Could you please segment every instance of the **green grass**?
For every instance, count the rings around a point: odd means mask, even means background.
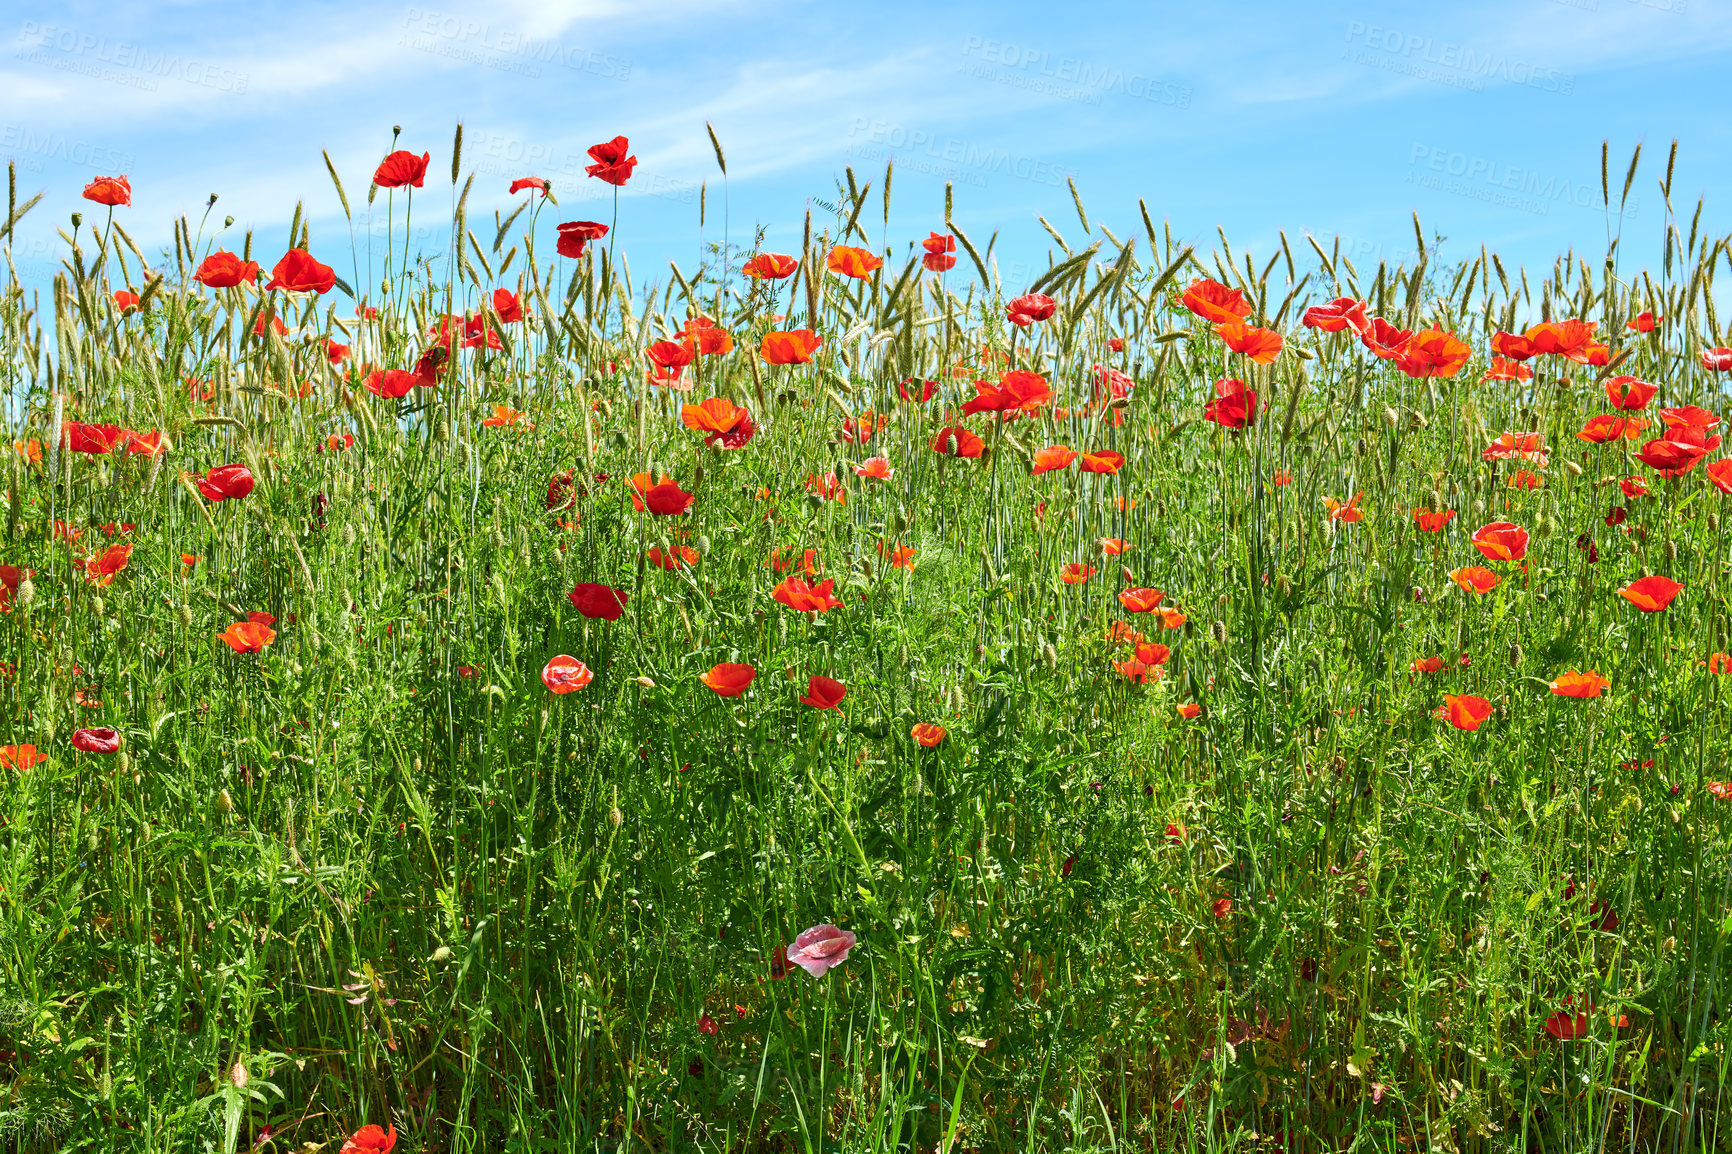
[[[52,286],[5,285],[0,307],[14,437],[46,448],[6,457],[4,563],[35,571],[0,620],[0,740],[37,745],[46,761],[0,772],[0,1141],[15,1149],[198,1150],[337,1148],[363,1122],[395,1123],[400,1151],[1703,1150],[1724,1148],[1730,803],[1710,792],[1732,749],[1726,679],[1706,663],[1732,646],[1726,504],[1702,468],[1662,481],[1634,459],[1642,440],[1597,447],[1575,439],[1614,370],[1660,385],[1659,406],[1727,406],[1699,351],[1722,344],[1711,279],[1725,243],[1669,222],[1664,261],[1649,271],[1574,256],[1526,275],[1481,257],[1370,271],[1302,245],[1257,268],[1240,252],[1192,252],[1151,223],[1044,278],[1058,315],[1017,330],[979,243],[943,278],[912,265],[907,240],[945,222],[871,196],[851,178],[841,214],[813,224],[797,282],[744,280],[739,247],[653,284],[627,283],[630,212],[579,261],[552,257],[554,206],[482,228],[453,197],[458,249],[410,264],[322,237],[312,249],[381,313],[357,324],[351,298],[203,288],[189,276],[213,246],[274,263],[283,244],[183,220],[142,310],[117,313],[109,293],[144,286],[142,254],[92,205]],[[1474,349],[1456,376],[1413,380],[1352,339],[1299,326],[1305,305],[1351,294],[1404,328],[1443,327]],[[475,312],[498,285],[519,292],[528,316],[497,351],[458,350],[437,386],[391,401],[362,390],[354,366],[412,369],[439,315]],[[1591,318],[1623,361],[1612,370],[1539,356],[1533,382],[1481,381],[1493,332],[1544,318]],[[1248,364],[1176,300],[1201,275],[1244,290],[1254,321],[1288,337],[1273,365]],[[958,416],[983,346],[1050,381],[1055,401],[1023,422]],[[644,386],[645,348],[700,312],[733,333],[733,352],[701,359],[691,395]],[[821,921],[860,935],[849,960],[823,978],[771,975],[775,949]],[[800,615],[772,599],[772,552],[813,550],[842,607]],[[56,450],[55,431],[71,419],[166,433],[161,457]],[[707,449],[678,408],[714,395],[747,407],[758,432],[742,449]],[[1108,631],[1124,620],[1172,649],[1158,680],[1128,683]],[[1030,453],[1051,443],[1124,454],[1119,474],[1030,473]],[[1481,459],[1502,431],[1544,433],[1543,485],[1510,488],[1517,463]],[[1261,411],[1243,433],[1201,420],[1217,377],[1248,379]],[[696,495],[684,517],[635,513],[627,479],[647,470]],[[826,337],[811,365],[771,366],[754,357],[764,332],[802,326]],[[1525,567],[1485,561],[1467,536],[1501,518],[1531,531]],[[258,479],[246,499],[207,502],[185,476],[239,462]],[[824,252],[844,239],[890,256],[869,281],[822,274]],[[110,586],[94,585],[81,564],[127,522],[134,551]],[[566,594],[592,580],[630,594],[619,621],[582,618]],[[1174,630],[1119,606],[1127,584],[1157,587],[1189,620]],[[275,616],[273,644],[238,655],[215,636],[251,610]],[[1685,586],[1665,612],[1640,613],[1615,591],[1650,573]],[[1483,696],[1495,711],[1476,733],[1436,718],[1445,693]],[[556,697],[539,673],[559,653],[595,671],[587,688]],[[718,661],[757,667],[743,697],[719,698],[698,679]],[[936,430],[962,422],[988,443],[980,461],[933,453]],[[1136,380],[1121,409],[1089,404],[1098,363]],[[1549,680],[1592,668],[1611,683],[1596,700],[1552,696]],[[812,674],[848,685],[839,713],[798,704]],[[1504,579],[1483,598],[1456,590],[1447,572],[1482,563]],[[1595,1003],[1582,1038],[1548,1034],[1567,997]],[[75,728],[117,728],[120,754],[76,751]],[[1459,514],[1441,535],[1416,531],[1412,509],[1437,502]],[[864,447],[837,435],[867,409],[889,418]],[[1328,522],[1323,501],[1361,493],[1362,522]],[[570,469],[576,504],[549,512],[549,479]],[[644,559],[680,544],[702,559],[674,573]],[[496,403],[524,410],[533,428],[481,426]],[[924,406],[897,397],[906,377],[940,382]],[[288,334],[250,336],[261,299]],[[891,568],[878,543],[915,547],[913,570]],[[807,479],[830,471],[847,500],[822,500]],[[857,478],[852,465],[881,453],[891,479]],[[1624,330],[1643,308],[1666,317],[1653,335]],[[1653,495],[1626,499],[1614,479],[1642,475]],[[910,736],[921,721],[947,728],[934,749]],[[327,364],[326,338],[353,345],[344,367]],[[1070,562],[1097,568],[1084,585],[1059,580]]]

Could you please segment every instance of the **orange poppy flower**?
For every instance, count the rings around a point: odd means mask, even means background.
[[[1708,464],[1705,471],[1710,481],[1721,493],[1732,495],[1732,458],[1725,458]]]
[[[1418,529],[1425,532],[1441,532],[1456,515],[1456,510],[1434,511],[1426,507],[1422,507],[1414,509],[1413,518]]]
[[[736,447],[729,440],[739,441],[742,433],[748,441],[755,431],[748,410],[722,397],[714,397],[697,404],[683,404],[681,411],[682,423],[688,428],[706,433],[705,442],[710,445],[721,443],[724,448]]]
[[[815,586],[798,577],[788,577],[772,589],[771,596],[791,609],[802,612],[822,613],[834,608],[841,607],[843,603],[832,595],[834,579],[828,579]]]
[[[1326,507],[1327,519],[1332,522],[1355,523],[1363,519],[1363,511],[1358,508],[1358,504],[1363,496],[1363,490],[1356,493],[1345,505],[1329,497],[1323,498]]]
[[[1553,695],[1577,698],[1590,698],[1599,697],[1610,682],[1592,670],[1584,673],[1571,670],[1548,683]]]
[[[1506,487],[1514,489],[1530,490],[1544,486],[1543,477],[1527,469],[1516,469],[1509,477],[1506,483]]]
[[[1095,450],[1082,453],[1081,468],[1082,472],[1112,475],[1116,475],[1124,464],[1124,456],[1116,451],[1106,450]]]
[[[1411,330],[1400,329],[1383,318],[1372,318],[1371,326],[1359,333],[1361,343],[1380,359],[1395,359],[1400,357],[1414,334]]]
[[[1186,625],[1188,618],[1184,613],[1169,607],[1162,607],[1157,610],[1161,615],[1163,628],[1174,630],[1182,628]]]
[[[1447,576],[1464,591],[1482,595],[1489,592],[1501,583],[1501,578],[1491,571],[1479,566],[1468,566],[1451,571]]]
[[[1176,705],[1176,710],[1179,717],[1185,720],[1193,720],[1201,714],[1201,705],[1196,703],[1182,703]]]
[[[1502,356],[1494,356],[1489,367],[1481,380],[1504,380],[1520,382],[1532,379],[1534,372],[1518,361]]]
[[[1615,375],[1605,382],[1605,392],[1612,405],[1620,410],[1633,411],[1646,408],[1658,391],[1658,386],[1627,375]]]
[[[1135,643],[1133,656],[1135,660],[1151,667],[1164,665],[1170,658],[1171,650],[1164,644],[1140,641]]]
[[[981,438],[962,425],[954,425],[940,429],[931,442],[930,446],[935,452],[964,458],[977,459],[983,455],[985,446]]]
[[[1439,672],[1443,669],[1445,664],[1441,656],[1418,658],[1410,663],[1411,672],[1427,674]]]
[[[1493,336],[1492,347],[1496,354],[1509,360],[1519,362],[1529,359],[1536,353],[1531,342],[1523,335],[1499,331]]]
[[[1114,668],[1128,680],[1137,684],[1145,684],[1151,679],[1159,680],[1162,674],[1160,668],[1137,660],[1134,658],[1126,661],[1113,661]]]
[[[1544,449],[1543,436],[1540,432],[1504,432],[1482,452],[1482,460],[1497,460],[1520,459],[1544,468],[1549,459]]]
[[[889,479],[894,475],[894,470],[890,465],[888,458],[883,456],[874,456],[862,462],[855,467],[854,471],[857,476],[869,479]]]
[[[1233,378],[1225,378],[1214,382],[1215,399],[1206,403],[1204,410],[1204,419],[1230,429],[1241,429],[1253,423],[1257,412],[1257,392],[1248,387],[1244,381]]]
[[[947,731],[941,726],[934,723],[922,722],[914,725],[911,730],[911,737],[922,746],[927,748],[936,747],[945,739]]]
[[[1618,590],[1617,593],[1643,612],[1657,612],[1665,610],[1684,587],[1664,576],[1653,575],[1641,578]]]
[[[1524,558],[1529,540],[1528,532],[1511,522],[1497,521],[1484,525],[1473,534],[1469,541],[1489,560],[1500,561],[1519,561]]]
[[[899,545],[891,553],[891,567],[906,570],[911,572],[914,568],[913,556],[917,552],[916,548],[903,545]]]
[[[798,564],[805,576],[816,576],[821,569],[816,549],[804,549]],[[784,551],[779,548],[772,550],[769,566],[776,572],[784,572],[795,564],[794,560],[784,555]]]
[[[1009,412],[1034,412],[1054,399],[1053,394],[1045,379],[1038,374],[1023,370],[1011,370],[1001,374],[998,383],[981,380],[974,381],[977,396],[965,404],[962,411],[964,415],[988,411]]]
[[[533,428],[531,423],[523,421],[527,414],[503,404],[498,404],[494,406],[493,414],[481,422],[484,427],[515,427],[521,429]]]
[[[231,624],[224,632],[217,634],[234,652],[243,654],[260,652],[275,640],[276,634],[268,622],[250,621]]]
[[[1590,443],[1602,444],[1621,439],[1638,440],[1650,424],[1647,420],[1611,415],[1597,415],[1590,418],[1576,436],[1578,440]]]
[[[1102,537],[1097,539],[1096,545],[1104,556],[1120,556],[1127,550],[1128,546],[1124,540],[1119,538]]]
[[[701,681],[721,697],[738,697],[750,685],[756,674],[755,667],[749,664],[724,662],[717,664],[702,676]]]
[[[1471,695],[1446,695],[1444,699],[1445,703],[1439,713],[1455,728],[1471,732],[1477,730],[1490,716],[1493,711],[1491,702],[1483,698]]]
[[[821,475],[809,473],[805,486],[808,491],[822,500],[838,502],[842,504],[847,504],[847,493],[839,477],[834,472],[827,472]]]
[[[0,745],[0,767],[14,768],[22,771],[27,770],[46,760],[47,755],[41,752],[32,744]]]
[[[593,673],[580,661],[568,655],[561,654],[550,659],[544,667],[541,678],[545,686],[556,695],[563,695],[585,688],[593,679]]]
[[[1452,378],[1467,362],[1471,354],[1471,347],[1452,334],[1433,329],[1416,332],[1405,344],[1396,364],[1404,374],[1417,378]]]
[[[1232,289],[1211,279],[1204,278],[1195,281],[1181,294],[1180,303],[1195,315],[1215,324],[1231,323],[1249,315],[1252,309],[1239,289]]]
[[[116,574],[128,566],[132,549],[131,544],[116,544],[110,546],[100,555],[91,558],[84,562],[88,580],[98,586],[105,587],[111,584]]]
[[[654,364],[664,371],[680,369],[692,363],[697,355],[694,346],[689,343],[663,339],[654,342],[647,347],[646,354]]]
[[[701,555],[695,549],[685,546],[672,546],[666,553],[658,546],[651,546],[646,555],[648,562],[667,571],[675,571],[684,566],[696,565]]]
[[[1283,487],[1291,484],[1293,480],[1293,476],[1289,471],[1283,470],[1278,470],[1272,476],[1271,481],[1274,486],[1279,487]]]
[[[1031,475],[1037,475],[1066,468],[1080,455],[1062,444],[1041,449],[1034,454]]]
[[[1085,564],[1072,562],[1066,565],[1061,573],[1061,580],[1067,584],[1084,584],[1097,570],[1093,567]]]
[[[733,349],[732,336],[728,331],[717,326],[710,318],[699,315],[688,319],[682,330],[682,340],[695,349],[697,354],[705,356],[725,355]]]
[[[808,363],[822,343],[823,338],[808,328],[784,332],[776,331],[766,333],[760,344],[760,353],[763,360],[772,365],[787,365]]]
[[[1257,364],[1268,364],[1274,361],[1283,347],[1284,341],[1282,335],[1274,330],[1249,326],[1238,319],[1218,325],[1217,332],[1229,349],[1245,356]]]
[[[682,490],[677,483],[664,477],[659,483],[651,485],[649,473],[637,473],[631,478],[633,503],[636,510],[662,516],[680,515],[688,512],[695,500],[695,496]]]
[[[1366,303],[1351,297],[1339,297],[1325,304],[1308,308],[1302,316],[1301,322],[1304,326],[1326,332],[1339,332],[1351,327],[1358,331],[1368,328],[1370,324]]]
[[[1598,323],[1574,319],[1538,323],[1526,330],[1525,337],[1535,355],[1561,355],[1571,359],[1584,359],[1594,344],[1593,336]]]
[[[1122,591],[1117,594],[1118,599],[1127,611],[1133,613],[1144,613],[1156,610],[1164,596],[1163,590],[1151,588],[1139,587]]]
[[[375,1124],[366,1125],[359,1129],[344,1142],[339,1154],[389,1154],[396,1142],[396,1137],[393,1123],[388,1132]]]
[[[790,276],[798,269],[799,261],[792,256],[772,253],[759,253],[745,262],[742,270],[744,274],[755,279],[766,279],[781,280]]]
[[[861,279],[869,278],[873,272],[882,267],[884,261],[865,248],[843,245],[838,245],[831,248],[826,259],[826,266],[829,271],[853,278]]]
[[[847,691],[844,684],[831,678],[819,675],[809,677],[807,694],[797,699],[802,703],[817,709],[826,710],[837,710]]]
[[[1232,913],[1233,903],[1230,898],[1223,897],[1215,900],[1211,907],[1213,915],[1217,920],[1224,920]]]

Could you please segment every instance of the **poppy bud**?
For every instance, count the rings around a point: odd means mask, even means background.
[[[640,686],[646,688],[655,688],[656,684],[652,679],[647,676],[640,675],[632,679]]]
[[[1397,426],[1399,415],[1394,408],[1386,405],[1383,413],[1385,425],[1392,429]]]
[[[1438,490],[1434,489],[1429,493],[1429,509],[1435,511],[1441,511],[1446,507],[1442,495]]]
[[[220,791],[216,801],[216,807],[219,812],[226,814],[232,813],[235,808],[232,797],[227,789],[225,788]]]
[[[228,1072],[228,1077],[232,1085],[239,1089],[245,1089],[250,1079],[247,1069],[240,1060],[236,1060]]]
[[[91,606],[92,610],[96,616],[100,617],[105,615],[105,604],[104,599],[100,596],[94,596],[91,600]]]
[[[429,961],[435,963],[439,963],[447,961],[452,957],[452,951],[449,946],[441,945],[435,949],[429,957]]]
[[[1227,638],[1226,627],[1223,621],[1217,620],[1212,625],[1212,634],[1217,644],[1224,644]]]
[[[1510,666],[1519,668],[1523,659],[1523,649],[1519,643],[1512,643],[1510,650]]]
[[[1574,461],[1566,460],[1564,463],[1564,469],[1573,477],[1579,477],[1582,473],[1582,469],[1580,465]]]
[[[617,805],[610,809],[609,820],[613,826],[618,827],[622,825],[623,821],[623,815]]]
[[[29,577],[24,577],[20,582],[16,592],[16,602],[21,609],[28,609],[35,600],[35,586]]]
[[[87,852],[94,854],[100,847],[100,838],[94,831],[85,838],[85,844]]]
[[[698,537],[695,543],[695,547],[700,556],[706,557],[710,554],[712,547],[711,539],[707,535],[703,535]]]
[[[1476,498],[1471,507],[1476,516],[1484,514],[1486,506],[1484,500]]]
[[[1668,540],[1665,544],[1664,549],[1665,557],[1668,562],[1676,562],[1678,555],[1678,550],[1675,541]]]
[[[1707,515],[1707,524],[1710,531],[1717,533],[1720,527],[1720,522],[1717,514],[1711,511]],[[23,604],[22,595],[24,586],[20,585],[20,604]]]

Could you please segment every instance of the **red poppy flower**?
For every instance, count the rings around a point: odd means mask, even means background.
[[[1055,300],[1046,294],[1038,293],[1030,293],[1015,298],[1008,303],[1006,307],[1009,322],[1019,327],[1028,327],[1035,322],[1048,320],[1055,315],[1057,307]]]
[[[1441,671],[1444,667],[1445,663],[1441,656],[1417,658],[1410,663],[1410,670],[1416,673],[1429,674]]]
[[[1383,318],[1373,318],[1370,327],[1360,333],[1361,343],[1380,359],[1394,359],[1400,357],[1414,334],[1409,330],[1400,329]]]
[[[1215,324],[1222,324],[1238,320],[1251,314],[1251,307],[1239,289],[1232,289],[1211,279],[1195,280],[1181,295],[1180,303],[1195,315]]]
[[[787,365],[808,363],[823,342],[823,338],[810,329],[767,332],[760,343],[760,353],[764,361],[772,365]]]
[[[887,457],[881,456],[874,456],[862,462],[855,467],[854,471],[857,476],[869,479],[890,479],[894,472]]]
[[[1536,352],[1531,342],[1524,335],[1499,331],[1494,336],[1492,342],[1493,351],[1498,355],[1517,362],[1524,361],[1534,356]]]
[[[127,175],[110,177],[98,177],[85,186],[82,193],[84,199],[109,207],[130,206],[132,201],[132,192]]]
[[[1653,575],[1641,578],[1618,590],[1617,593],[1643,612],[1657,612],[1665,610],[1684,587],[1664,576]]]
[[[1455,728],[1471,732],[1476,731],[1490,716],[1493,710],[1491,702],[1483,698],[1471,695],[1446,695],[1444,699],[1445,703],[1439,713]]]
[[[1720,417],[1711,411],[1696,405],[1658,409],[1658,414],[1666,424],[1669,430],[1675,431],[1686,428],[1699,429],[1705,433],[1720,424]],[[1711,450],[1718,447],[1719,441],[1716,437],[1712,442],[1705,446]]]
[[[1587,421],[1577,435],[1577,439],[1588,443],[1603,444],[1622,439],[1633,440],[1639,439],[1650,423],[1646,420],[1612,415],[1596,415]]]
[[[1648,441],[1637,454],[1637,458],[1645,465],[1653,469],[1663,477],[1677,477],[1692,471],[1719,442],[1720,437],[1706,438],[1702,429],[1686,426],[1675,426],[1663,437]]]
[[[702,676],[702,682],[720,696],[727,697],[738,697],[750,685],[756,674],[755,667],[749,664],[723,662],[717,664]]]
[[[922,746],[928,748],[936,747],[945,739],[947,732],[944,727],[931,722],[921,722],[914,725],[911,730],[911,737]]]
[[[265,286],[267,291],[278,289],[293,292],[314,292],[322,295],[329,292],[335,285],[335,274],[332,268],[317,261],[304,249],[292,248],[282,257],[273,269],[271,278]]]
[[[568,655],[561,654],[549,659],[541,673],[541,679],[548,690],[559,696],[583,689],[593,680],[593,673],[580,661]]]
[[[140,302],[138,294],[124,290],[117,290],[112,295],[114,306],[120,313],[124,314],[129,311],[136,311]]]
[[[62,426],[63,445],[73,452],[92,454],[106,454],[123,444],[130,435],[129,431],[119,426],[103,424],[88,424],[75,421],[65,421]]]
[[[941,428],[931,441],[930,446],[935,452],[965,458],[977,459],[983,455],[985,446],[981,438],[963,426],[955,425]]]
[[[1192,720],[1199,716],[1201,712],[1201,705],[1196,703],[1181,703],[1176,706],[1176,712],[1181,719]]]
[[[1545,1020],[1544,1029],[1553,1037],[1563,1041],[1572,1040],[1585,1036],[1589,1031],[1589,1015],[1585,1012],[1572,1014],[1567,1008],[1573,1004],[1573,997],[1565,1000],[1566,1009],[1554,1013]]]
[[[1633,411],[1644,409],[1658,392],[1657,386],[1627,375],[1615,375],[1605,382],[1605,391],[1612,405],[1621,410]]]
[[[1064,469],[1080,455],[1062,444],[1043,448],[1034,453],[1031,476]]]
[[[898,545],[891,553],[890,568],[901,569],[911,572],[916,568],[913,559],[917,550],[914,546]]]
[[[1650,495],[1650,490],[1646,487],[1645,480],[1639,476],[1623,478],[1620,482],[1620,488],[1628,500]]]
[[[1338,297],[1326,304],[1307,308],[1300,321],[1304,326],[1327,332],[1339,332],[1350,327],[1357,332],[1364,331],[1370,327],[1366,303],[1350,297]]]
[[[396,1142],[394,1122],[388,1132],[374,1124],[370,1124],[359,1129],[344,1142],[339,1154],[389,1154]]]
[[[1244,381],[1232,378],[1216,380],[1214,387],[1216,397],[1204,406],[1204,419],[1229,429],[1242,429],[1254,422],[1257,410],[1257,392],[1248,387]]]
[[[733,348],[731,333],[719,327],[708,317],[696,316],[687,320],[682,329],[681,339],[693,346],[699,355],[710,356],[726,354]]]
[[[1712,371],[1721,372],[1732,370],[1732,348],[1722,347],[1715,347],[1702,351],[1700,358],[1704,367]]]
[[[1128,680],[1136,684],[1145,684],[1152,678],[1159,681],[1162,670],[1133,658],[1125,661],[1116,661],[1112,663],[1115,669]]]
[[[664,478],[652,486],[649,473],[637,473],[632,478],[632,498],[635,509],[661,516],[679,515],[688,512],[695,500],[695,495],[683,491],[676,482]]]
[[[104,552],[85,561],[87,580],[99,586],[109,586],[117,574],[128,566],[133,545],[121,543],[109,546]]]
[[[1585,358],[1591,346],[1597,323],[1575,319],[1543,322],[1526,329],[1525,337],[1534,355],[1560,355],[1570,359]]]
[[[535,176],[514,179],[509,185],[508,194],[514,194],[526,188],[540,192],[545,196],[549,190],[548,182],[543,178]]]
[[[750,440],[755,431],[748,411],[723,398],[715,397],[696,405],[684,404],[681,411],[682,422],[686,427],[706,433],[705,444],[719,444],[725,449],[737,448]]]
[[[1233,909],[1233,901],[1229,898],[1223,897],[1215,900],[1212,904],[1211,909],[1214,917],[1218,920],[1223,920],[1230,916]]]
[[[815,586],[798,577],[791,576],[786,578],[772,589],[771,594],[773,599],[796,611],[803,612],[823,613],[842,606],[843,602],[832,595],[834,579],[828,579]]]
[[[1591,670],[1585,673],[1572,670],[1561,675],[1549,683],[1552,695],[1577,698],[1598,698],[1611,682]]]
[[[1518,459],[1532,463],[1542,468],[1548,463],[1548,457],[1544,450],[1543,435],[1538,432],[1504,433],[1482,452],[1482,460],[1499,460]]]
[[[1479,566],[1468,566],[1451,571],[1448,575],[1453,582],[1465,592],[1482,595],[1489,592],[1501,583],[1501,578],[1491,571]]]
[[[1082,453],[1080,469],[1084,472],[1111,475],[1116,475],[1124,464],[1124,456],[1116,451],[1106,450],[1096,450]]]
[[[646,557],[650,564],[668,571],[674,571],[686,566],[695,565],[701,557],[697,550],[689,547],[675,545],[665,552],[658,546],[652,546],[647,552]]]
[[[1706,664],[1710,674],[1721,675],[1732,671],[1732,654],[1717,652],[1710,656]]]
[[[406,395],[421,383],[421,378],[415,373],[402,370],[379,370],[368,375],[364,382],[365,388],[376,395],[393,399],[401,398]]]
[[[898,388],[899,394],[903,400],[913,403],[924,403],[930,400],[937,390],[938,381],[920,381],[913,378],[908,378],[899,383]]]
[[[595,163],[585,166],[585,174],[616,186],[623,186],[631,177],[633,169],[638,162],[636,156],[628,156],[629,146],[627,137],[620,135],[609,141],[592,146],[586,151]]]
[[[1527,531],[1510,522],[1496,521],[1484,525],[1474,533],[1470,539],[1472,544],[1488,559],[1496,561],[1520,561],[1525,557],[1529,536]]]
[[[922,257],[922,265],[927,271],[942,272],[948,271],[955,266],[957,259],[954,255],[947,253],[926,252]]]
[[[207,500],[215,502],[227,499],[242,499],[249,495],[255,486],[255,480],[249,469],[239,463],[210,468],[202,478],[195,478],[194,482],[199,491]]]
[[[75,748],[84,752],[103,754],[111,754],[117,751],[122,743],[120,734],[112,728],[104,727],[75,730],[70,739]]]
[[[387,155],[378,166],[373,177],[373,183],[383,188],[392,189],[403,186],[422,187],[430,158],[430,152],[418,157],[406,150],[398,150]]]
[[[603,584],[586,582],[578,584],[567,596],[578,612],[587,618],[617,621],[624,611],[630,595],[624,590],[610,587]]]
[[[275,640],[277,634],[270,627],[270,622],[250,621],[231,624],[225,631],[216,635],[238,653],[258,653]]]
[[[1067,584],[1082,584],[1087,582],[1089,578],[1097,572],[1095,568],[1082,563],[1072,563],[1066,564],[1061,572],[1061,580]]]
[[[759,253],[745,262],[742,270],[744,274],[755,279],[766,279],[781,280],[793,275],[799,265],[798,259],[789,255],[770,253]]]
[[[1441,532],[1456,515],[1456,510],[1434,511],[1423,507],[1414,509],[1413,518],[1418,529],[1425,532]]]
[[[1134,613],[1144,613],[1156,610],[1164,596],[1163,590],[1151,588],[1140,587],[1123,590],[1116,595],[1126,611]]]
[[[838,708],[847,691],[844,684],[828,677],[816,675],[810,677],[806,695],[799,698],[800,703],[822,710],[833,710]]]
[[[1657,316],[1653,312],[1644,310],[1625,324],[1627,331],[1642,333],[1651,333],[1664,321],[1663,317]]]
[[[609,230],[609,226],[593,221],[573,221],[558,224],[557,231],[556,251],[560,255],[575,259],[583,256],[586,243],[604,237]]]
[[[46,760],[48,755],[41,752],[32,744],[0,745],[0,767],[13,768],[22,771],[27,770]]]
[[[831,248],[826,259],[826,267],[832,272],[858,279],[867,279],[877,270],[882,267],[883,261],[866,249],[855,246],[838,245]]]
[[[665,370],[676,370],[692,363],[696,357],[695,347],[687,343],[665,340],[658,340],[647,347],[646,353],[657,366]]]
[[[490,300],[494,313],[502,323],[520,323],[523,319],[523,313],[519,297],[509,289],[502,287],[495,289]]]
[[[1329,497],[1323,498],[1326,508],[1326,519],[1332,522],[1355,523],[1363,519],[1364,513],[1358,507],[1358,503],[1363,496],[1363,491],[1355,493],[1347,503],[1343,504]]]
[[[1452,334],[1435,329],[1416,332],[1405,344],[1397,361],[1398,368],[1408,376],[1418,378],[1452,378],[1467,362],[1471,354],[1471,347]]]
[[[1011,370],[1002,373],[997,384],[979,379],[974,382],[977,395],[963,406],[963,414],[968,415],[985,411],[1014,412],[1029,412],[1037,410],[1051,401],[1053,394],[1044,377],[1032,372],[1023,370]]]
[[[954,252],[956,248],[956,241],[953,235],[934,232],[929,232],[929,236],[920,243],[927,254],[941,254]]]
[[[1706,465],[1706,473],[1711,483],[1724,494],[1732,494],[1732,458],[1724,458]]]
[[[1275,330],[1253,327],[1236,320],[1219,325],[1217,332],[1229,349],[1246,356],[1256,364],[1269,364],[1275,360],[1283,346],[1283,337]]]
[[[1525,381],[1533,378],[1533,372],[1520,362],[1501,356],[1494,356],[1490,366],[1481,380],[1492,380]]]

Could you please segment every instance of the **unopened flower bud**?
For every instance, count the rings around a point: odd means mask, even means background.
[[[1394,408],[1386,405],[1383,412],[1384,422],[1388,428],[1395,428],[1399,419],[1399,415]]]
[[[100,617],[105,615],[105,600],[99,595],[92,597],[90,604],[93,612],[96,616]]]
[[[27,609],[32,605],[35,599],[35,588],[31,579],[27,575],[20,582],[16,591],[16,602],[20,608]]]
[[[216,807],[222,813],[227,814],[232,813],[235,807],[232,797],[227,789],[225,788],[220,791],[216,801]]]
[[[228,1072],[229,1081],[238,1089],[244,1089],[248,1085],[249,1077],[247,1069],[240,1060],[236,1060]]]
[[[1524,656],[1522,646],[1518,643],[1512,643],[1509,654],[1511,667],[1520,667]]]
[[[1664,549],[1665,557],[1668,562],[1676,562],[1678,557],[1678,549],[1675,541],[1669,540],[1665,543]]]
[[[650,677],[641,675],[633,678],[636,683],[642,687],[648,689],[652,689],[656,687],[656,683]]]
[[[1574,461],[1566,460],[1563,464],[1564,469],[1573,477],[1578,477],[1582,475],[1582,469],[1580,465]]]
[[[429,961],[436,963],[448,961],[452,956],[452,951],[449,946],[441,945],[435,949],[429,957]]]
[[[193,615],[190,605],[184,604],[178,605],[177,614],[178,618],[183,627],[191,627],[193,620]]]
[[[1225,623],[1217,619],[1211,626],[1211,630],[1214,640],[1218,643],[1225,643],[1227,635]]]

